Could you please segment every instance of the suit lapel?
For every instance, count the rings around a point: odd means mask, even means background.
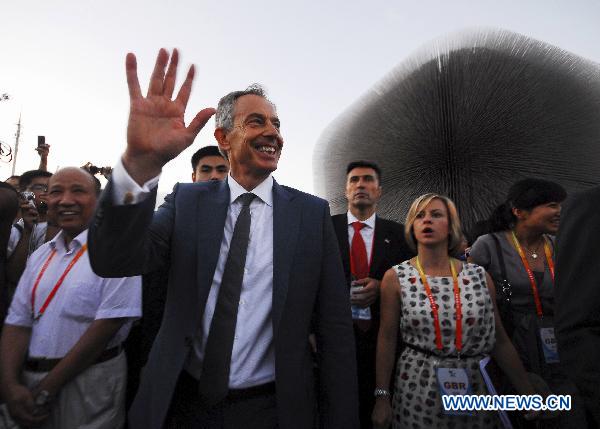
[[[335,232],[337,237],[343,264],[345,274],[349,285],[350,273],[350,246],[348,238],[348,218],[346,213],[335,218],[334,226]]]
[[[197,276],[199,308],[204,308],[212,282],[218,259],[221,245],[230,197],[229,186],[225,180],[214,185],[218,187],[216,191],[212,189],[208,189],[201,193],[197,200],[196,213],[196,218],[191,220],[199,225],[198,242]]]
[[[374,239],[372,251],[373,253],[370,268],[370,274],[372,278],[375,272],[376,273],[385,257],[385,253],[389,247],[389,239],[387,236],[388,232],[378,216],[376,216],[375,224]],[[388,241],[386,244],[386,239]]]
[[[286,300],[293,258],[295,252],[301,217],[300,209],[294,202],[292,195],[284,188],[279,185],[274,180],[273,189],[273,291],[272,313],[274,337],[276,337],[278,331],[278,327]]]

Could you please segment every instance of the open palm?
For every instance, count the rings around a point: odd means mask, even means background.
[[[184,121],[184,114],[190,96],[194,73],[194,66],[190,68],[176,98],[172,100],[177,70],[178,52],[174,49],[166,75],[165,71],[169,58],[168,53],[162,48],[158,54],[146,97],[142,96],[137,74],[137,65],[135,55],[130,53],[126,58],[126,71],[130,97],[130,112],[127,133],[127,149],[123,157],[124,164],[130,175],[140,184],[159,174],[164,165],[192,144],[196,136],[215,112],[214,108],[207,108],[200,111],[186,128]]]

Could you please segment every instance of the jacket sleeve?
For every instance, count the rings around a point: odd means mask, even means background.
[[[333,229],[328,206],[324,203],[323,226],[323,255],[320,271],[320,281],[316,312],[316,328],[319,361],[321,396],[321,411],[322,428],[358,428],[358,394],[355,346],[348,291],[342,266],[337,239]]]
[[[111,196],[112,182],[109,182],[101,197],[88,233],[88,244],[91,266],[95,273],[103,277],[125,277],[139,275],[162,268],[166,265],[168,261],[173,224],[175,213],[175,198],[177,193],[178,185],[176,185],[173,192],[165,198],[165,202],[154,212],[156,197],[156,187],[146,199],[139,203],[130,205],[114,205]]]

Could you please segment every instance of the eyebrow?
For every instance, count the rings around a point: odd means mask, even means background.
[[[267,117],[263,114],[255,112],[248,114],[245,120],[246,121],[253,118],[259,118],[263,120],[265,120]],[[269,118],[272,123],[277,123],[280,127],[281,123],[281,122],[278,116],[272,116]]]
[[[199,167],[202,168],[206,167],[211,168],[215,168],[226,167],[228,166],[224,163],[222,164],[218,164],[214,166],[209,164],[200,164]]]

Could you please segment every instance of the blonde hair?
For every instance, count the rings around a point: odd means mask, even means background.
[[[446,208],[448,216],[448,227],[449,231],[448,246],[449,253],[452,254],[460,247],[463,235],[461,227],[460,221],[456,207],[452,200],[445,196],[433,193],[427,193],[415,199],[411,205],[406,217],[405,226],[405,235],[407,243],[413,251],[417,251],[417,245],[413,229],[414,223],[419,212],[435,199],[442,201]]]

